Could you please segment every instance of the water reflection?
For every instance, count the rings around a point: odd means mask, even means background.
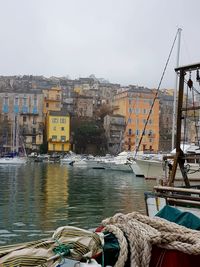
[[[137,211],[145,213],[144,196],[144,191],[152,189],[153,183],[140,178],[135,178],[132,173],[115,172],[100,170],[96,170],[78,169],[68,166],[56,164],[46,164],[37,163],[24,166],[14,166],[4,167],[0,166],[0,180],[1,184],[0,191],[0,213],[1,217],[0,224],[0,244],[7,244],[32,240],[50,236],[52,232],[58,227],[64,225],[72,225],[84,228],[93,228],[99,225],[102,219],[113,215],[117,212],[127,213],[133,211]]]

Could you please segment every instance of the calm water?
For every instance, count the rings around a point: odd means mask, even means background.
[[[137,178],[131,173],[104,171],[106,170],[94,170],[80,169],[58,164],[50,164],[35,163],[24,166],[0,166],[0,245],[16,243],[50,237],[55,229],[60,226],[71,225],[83,228],[94,228],[100,225],[101,220],[113,215],[118,212],[127,213],[133,211],[138,211],[145,214],[144,191],[152,189],[154,182],[150,181],[146,181],[142,178]]]

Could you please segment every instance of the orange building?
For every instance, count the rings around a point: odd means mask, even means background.
[[[160,99],[156,98],[148,121],[147,120],[155,95],[155,91],[145,88],[141,87],[130,87],[130,89],[119,93],[115,96],[114,103],[119,108],[116,112],[126,117],[126,128],[124,136],[124,149],[127,151],[134,151],[138,146],[140,144],[139,149],[141,151],[146,151],[157,152],[159,147],[159,100]],[[146,124],[146,130],[144,128]],[[140,143],[140,139],[142,140]]]
[[[47,111],[60,111],[62,106],[62,92],[60,87],[53,87],[50,89],[45,89],[43,90],[44,100],[43,112],[45,115],[49,112]]]

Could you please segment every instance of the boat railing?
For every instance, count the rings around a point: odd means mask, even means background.
[[[183,206],[200,208],[200,185],[195,185],[190,188],[179,187],[159,186],[155,186],[154,189],[155,196],[158,197],[165,198],[166,200],[166,204],[172,205],[175,206]]]

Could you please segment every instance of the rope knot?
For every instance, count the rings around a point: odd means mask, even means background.
[[[53,247],[53,251],[55,254],[59,254],[63,256],[69,256],[70,254],[70,250],[72,247],[70,245],[60,244],[54,248]]]

